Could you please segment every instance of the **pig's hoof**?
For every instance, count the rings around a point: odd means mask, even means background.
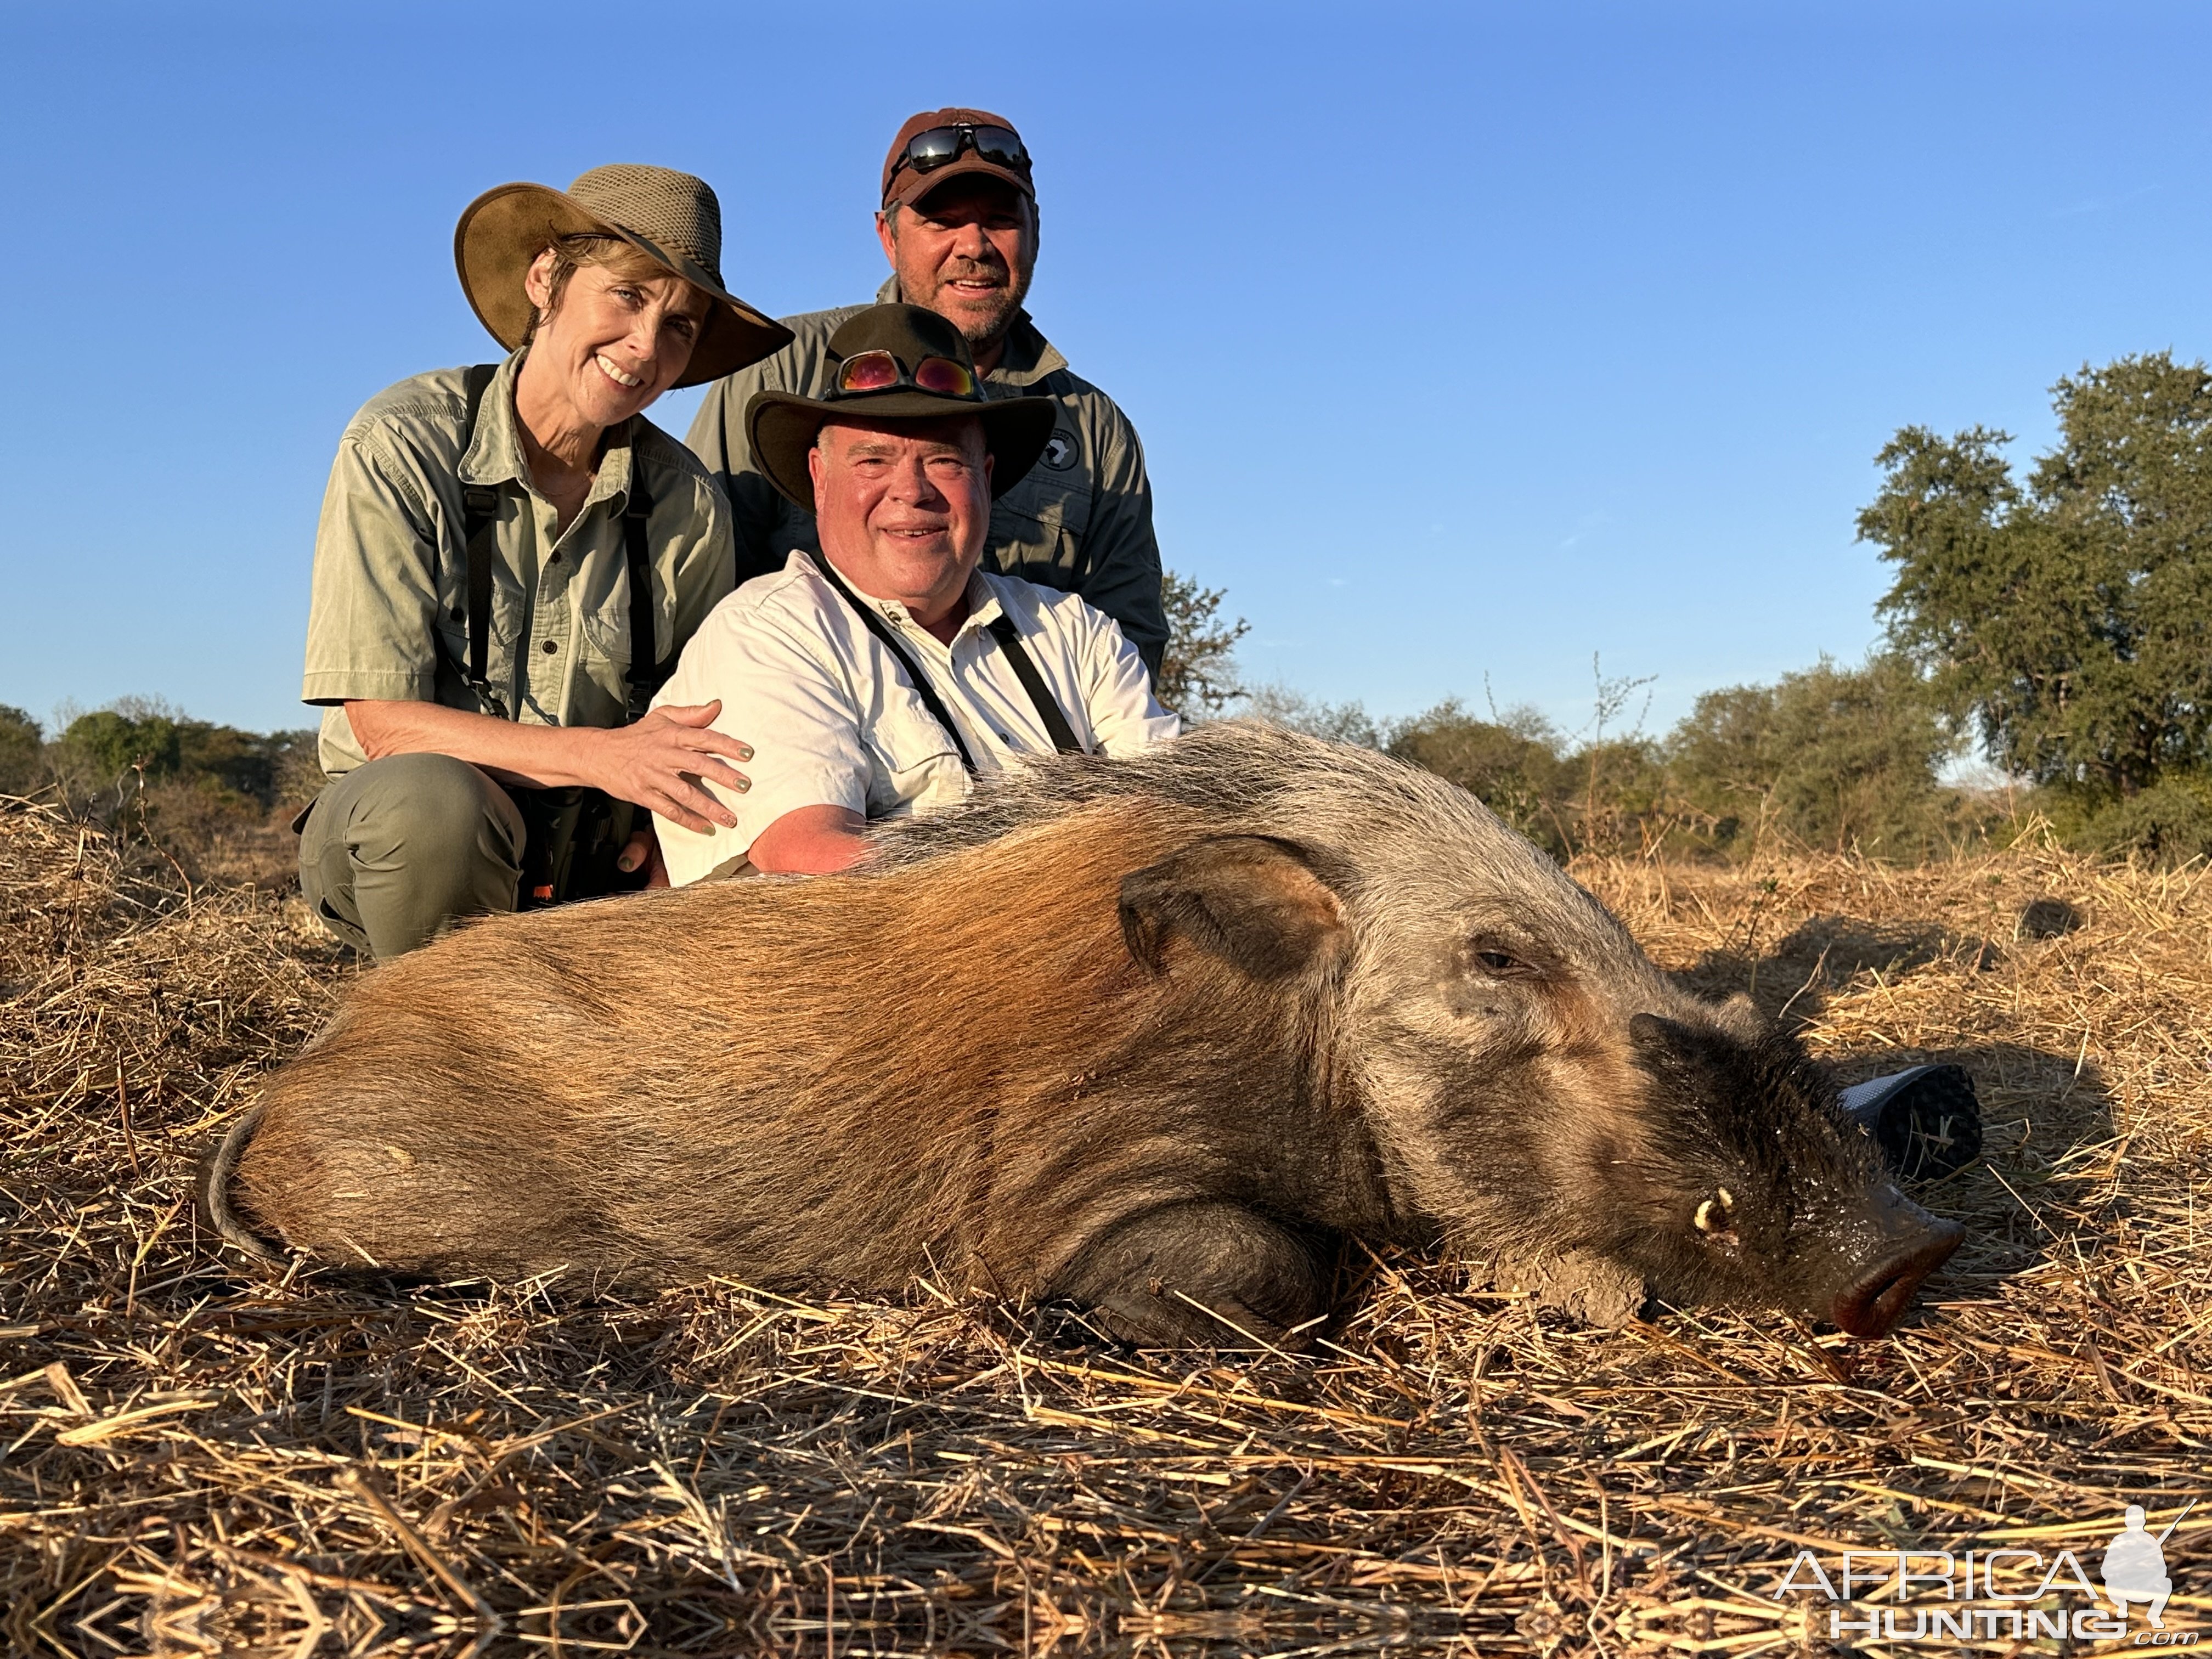
[[[1562,1255],[1498,1261],[1494,1267],[1493,1283],[1501,1290],[1521,1290],[1531,1295],[1540,1306],[1558,1310],[1595,1327],[1613,1329],[1638,1317],[1649,1300],[1643,1277],[1609,1260],[1580,1251]]]

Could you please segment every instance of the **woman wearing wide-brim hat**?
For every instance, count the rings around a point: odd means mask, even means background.
[[[691,631],[733,582],[734,554],[726,504],[697,461],[641,414],[665,391],[717,378],[779,349],[790,334],[728,290],[721,277],[720,204],[702,180],[661,167],[617,164],[586,172],[566,191],[514,183],[485,192],[462,214],[454,242],[461,285],[477,316],[509,354],[499,364],[422,374],[392,386],[363,406],[343,436],[318,529],[303,699],[325,708],[319,755],[331,781],[301,823],[304,896],[343,939],[380,959],[415,947],[453,919],[635,884],[650,846],[627,832],[632,806],[704,827],[729,817],[699,780],[742,790],[745,744],[709,728],[715,708],[644,710]]]

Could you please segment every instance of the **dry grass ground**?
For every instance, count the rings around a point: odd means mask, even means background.
[[[1934,1055],[1967,1064],[1987,1106],[1990,1157],[1924,1197],[1974,1232],[1901,1335],[1856,1346],[1778,1320],[1679,1312],[1613,1333],[1589,1330],[1433,1260],[1362,1261],[1346,1314],[1317,1357],[1226,1364],[1083,1348],[1052,1316],[928,1284],[900,1304],[792,1302],[726,1283],[642,1301],[564,1302],[521,1289],[401,1291],[244,1271],[196,1235],[186,1178],[198,1145],[314,1026],[350,973],[294,898],[248,889],[191,890],[164,860],[21,810],[0,813],[0,1624],[9,1653],[455,1651],[521,1644],[559,1652],[1150,1648],[1179,1652],[1425,1645],[1607,1653],[1819,1650],[1826,1608],[1765,1594],[1796,1549],[2075,1547],[2092,1576],[2124,1503],[2144,1502],[2156,1525],[2201,1492],[2212,1423],[2212,1240],[2197,1237],[2212,1107],[2212,885],[2027,851],[1910,872],[1828,858],[1745,871],[1613,865],[1583,870],[1662,959],[1714,990],[1745,984],[1855,1077]],[[2168,1539],[2177,1630],[2212,1607],[2211,1504]],[[2019,936],[2022,908],[2049,897],[2079,907],[2081,928],[2049,939]]]

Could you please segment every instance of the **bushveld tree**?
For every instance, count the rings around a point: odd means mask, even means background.
[[[1857,527],[1896,567],[1895,582],[1880,605],[1896,644],[1928,672],[1938,705],[1954,718],[1977,723],[1990,758],[2009,771],[2108,799],[2133,796],[2171,769],[2203,769],[2212,736],[2212,373],[2159,353],[2122,359],[2059,381],[2053,392],[2062,436],[2021,485],[2000,452],[2008,434],[1976,427],[1947,440],[1922,427],[1903,428],[1878,457],[1886,480]]]
[[[58,743],[63,763],[83,773],[97,787],[114,785],[136,770],[149,781],[171,775],[180,768],[182,746],[179,720],[162,709],[120,706],[79,715],[64,728]]]
[[[1372,749],[1383,747],[1387,734],[1358,701],[1334,704],[1310,698],[1283,684],[1271,684],[1246,689],[1238,700],[1238,715],[1263,720],[1317,737]]]
[[[1226,623],[1218,615],[1225,590],[1203,588],[1196,581],[1170,571],[1164,574],[1163,598],[1170,633],[1154,689],[1160,702],[1193,720],[1218,715],[1243,694],[1233,659],[1234,649],[1250,626],[1243,617]]]
[[[1533,709],[1512,708],[1486,720],[1471,714],[1455,700],[1447,700],[1424,713],[1392,724],[1383,735],[1386,750],[1465,787],[1509,823],[1562,860],[1583,851],[1647,851],[1677,826],[1659,744],[1639,732],[1606,737],[1598,721],[1577,736],[1565,736]]]
[[[112,707],[82,715],[70,722],[47,755],[48,766],[67,787],[83,793],[113,788],[137,775],[149,784],[170,781],[197,788],[216,790],[267,808],[280,798],[296,796],[302,767],[312,763],[316,734],[307,730],[257,733],[185,716],[167,705],[152,700],[126,699]]]

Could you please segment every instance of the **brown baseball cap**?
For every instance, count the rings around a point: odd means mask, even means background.
[[[1032,200],[1036,199],[1027,152],[1012,125],[1000,115],[974,108],[950,107],[915,114],[902,125],[887,152],[883,175],[883,206],[908,205],[946,180],[963,174],[981,173],[1005,180]],[[906,164],[908,146],[917,135],[940,128],[969,128],[969,142],[963,143],[954,159],[925,173]],[[972,138],[975,130],[994,129],[1014,136],[1013,151],[1019,160],[1011,163],[988,157]]]

